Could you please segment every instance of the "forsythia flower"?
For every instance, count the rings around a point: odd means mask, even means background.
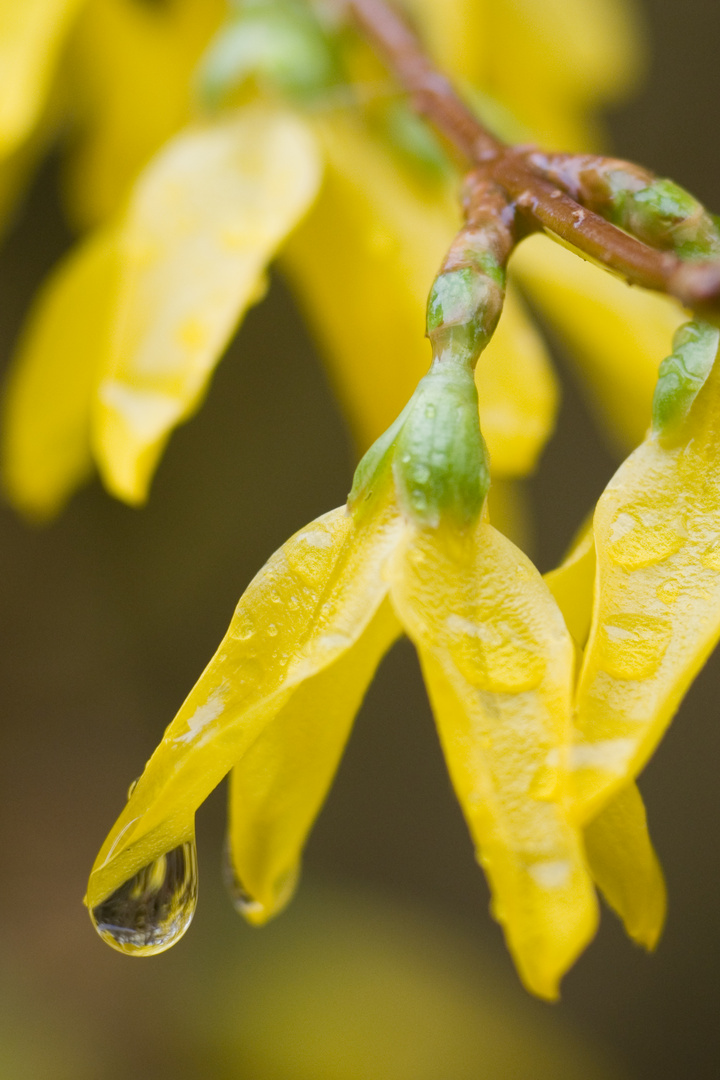
[[[493,890],[494,907],[526,985],[543,996],[555,997],[558,979],[595,930],[596,907],[580,841],[558,792],[565,786],[563,759],[548,770],[547,759],[568,744],[573,644],[551,594],[528,559],[483,518],[460,531],[452,521],[424,525],[400,507],[392,480],[386,474],[368,502],[334,511],[297,533],[268,563],[242,597],[224,641],[163,739],[98,857],[86,898],[102,934],[129,950],[153,951],[173,943],[191,912],[159,909],[155,926],[146,911],[138,923],[132,903],[138,879],[171,852],[192,841],[194,808],[232,768],[229,852],[241,908],[251,921],[262,922],[286,903],[297,875],[301,848],[335,770],[353,718],[380,658],[403,628],[417,645],[452,778]],[[421,387],[415,409],[427,408],[435,373]],[[156,912],[146,884],[135,899]],[[157,886],[164,884],[164,871],[157,871]],[[396,455],[405,451],[401,436]]]
[[[665,910],[663,886],[636,788],[628,788],[588,827],[587,856],[569,795],[575,648],[559,605],[527,557],[489,524],[485,499],[490,481],[473,370],[499,319],[504,291],[504,263],[511,244],[482,199],[475,217],[454,243],[428,302],[428,330],[435,362],[406,408],[361,461],[347,507],[334,511],[297,533],[269,562],[244,593],[220,648],[169,728],[98,856],[85,898],[100,934],[121,951],[141,954],[166,949],[185,931],[195,907],[194,812],[204,797],[231,770],[229,865],[237,907],[253,922],[264,922],[287,902],[297,879],[301,849],[339,761],[355,713],[379,660],[402,629],[417,647],[452,779],[493,893],[493,907],[525,985],[542,997],[555,998],[560,978],[595,931],[597,911],[592,874],[639,942],[655,944]],[[553,582],[558,593],[583,594],[569,584],[585,561],[572,556]],[[579,640],[583,628],[569,617]]]
[[[365,455],[348,503],[297,533],[268,563],[245,592],[220,648],[164,736],[97,859],[86,898],[99,932],[123,951],[142,953],[166,949],[186,929],[195,906],[194,812],[211,789],[230,773],[229,869],[237,905],[252,922],[264,922],[290,899],[303,844],[331,781],[362,696],[382,655],[403,630],[418,650],[450,773],[491,888],[494,909],[526,986],[548,999],[596,927],[595,882],[638,942],[653,947],[664,919],[665,891],[635,779],[720,630],[716,615],[720,492],[715,466],[718,332],[698,323],[679,331],[655,393],[653,428],[603,493],[593,521],[561,567],[543,580],[527,558],[488,522],[488,478],[511,480],[532,471],[552,428],[558,395],[544,344],[523,303],[524,289],[565,340],[616,444],[625,450],[643,440],[660,356],[685,316],[677,304],[620,283],[541,236],[524,242],[510,259],[499,215],[467,232],[436,280],[427,311],[434,365],[405,404],[427,365],[422,319],[427,287],[458,224],[452,169],[442,149],[383,86],[384,76],[362,42],[345,38],[317,6],[292,0],[236,0],[223,23],[224,4],[189,0],[147,11],[126,0],[0,0],[0,80],[8,83],[0,118],[0,148],[11,176],[41,128],[49,86],[63,71],[78,114],[66,168],[69,205],[90,231],[54,272],[36,302],[16,354],[4,412],[4,477],[10,499],[29,516],[49,518],[97,467],[108,490],[130,503],[143,502],[171,431],[199,407],[220,357],[243,315],[263,294],[268,266],[278,256],[326,356],[332,379]],[[606,0],[561,0],[566,46],[546,37],[548,0],[407,0],[413,14],[447,66],[460,72],[478,109],[553,143],[571,147],[590,138],[589,109],[629,77],[631,35],[624,5]],[[197,63],[204,54],[199,81],[209,108],[200,116],[193,105]]]

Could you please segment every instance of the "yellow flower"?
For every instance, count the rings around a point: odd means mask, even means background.
[[[653,431],[619,469],[598,502],[593,521],[597,566],[594,612],[577,692],[573,779],[576,818],[583,821],[642,768],[664,732],[686,690],[720,637],[720,473],[716,456],[720,410],[720,369],[716,361],[720,331],[702,324],[688,324],[676,337],[674,353],[663,364],[655,400]]]
[[[191,867],[194,809],[232,768],[229,849],[238,905],[251,922],[264,922],[287,902],[297,877],[302,846],[336,769],[352,720],[379,660],[403,628],[418,648],[451,775],[493,892],[493,907],[526,985],[542,996],[555,997],[559,978],[595,931],[596,906],[579,836],[569,824],[562,797],[564,748],[568,738],[573,647],[558,608],[531,562],[483,518],[468,529],[422,526],[401,510],[390,483],[365,506],[332,511],[295,535],[272,557],[242,597],[223,642],[163,738],[104,845],[91,876],[86,902],[102,935],[125,952],[155,952],[167,947],[185,930],[194,906],[195,885],[192,872],[173,882],[179,860]],[[558,760],[549,774],[546,762],[554,753]]]

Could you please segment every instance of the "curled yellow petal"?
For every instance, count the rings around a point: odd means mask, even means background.
[[[220,357],[246,308],[257,299],[265,268],[278,247],[314,198],[320,180],[320,164],[315,142],[305,125],[288,112],[251,106],[241,114],[209,126],[186,130],[169,143],[143,172],[136,186],[119,235],[120,281],[109,356],[100,381],[93,423],[93,443],[100,471],[109,490],[134,504],[144,500],[152,475],[172,429],[197,408]]]
[[[622,789],[584,830],[586,853],[592,875],[609,904],[621,918],[629,936],[651,951],[656,946],[664,925],[667,901],[663,873],[649,836],[646,811],[636,784],[629,784]]]
[[[596,564],[594,535],[591,520],[582,530],[563,562],[558,568],[544,575],[544,579],[559,606],[572,637],[581,653],[587,641],[591,623]]]
[[[59,54],[67,32],[83,0],[3,0],[0,4],[0,158],[11,154],[31,132],[43,111],[54,73]]]
[[[590,409],[598,414],[614,448],[624,453],[638,445],[649,425],[651,405],[660,359],[670,353],[674,332],[687,317],[675,301],[628,285],[546,237],[538,236],[523,242],[512,257],[512,269],[535,303],[553,325],[568,348],[568,356],[578,368],[586,391]]]
[[[303,682],[231,773],[228,847],[230,886],[237,908],[251,923],[260,924],[279,912],[290,898],[298,875],[302,849],[309,831],[330,786],[361,701],[379,662],[401,630],[389,604],[385,600],[352,648],[319,673]]]
[[[539,456],[553,430],[558,401],[558,390],[553,370],[542,338],[532,322],[516,289],[510,284],[507,291],[504,309],[497,328],[488,346],[481,354],[475,370],[475,379],[478,392],[481,424],[490,457],[493,476],[523,476],[533,471]]]
[[[268,561],[241,598],[225,638],[163,737],[98,856],[89,882],[86,902],[91,909],[164,854],[187,842],[192,834],[195,809],[228,772],[269,732],[270,746],[275,743],[271,727],[301,687],[349,653],[364,634],[388,591],[382,570],[400,528],[395,509],[385,505],[358,527],[344,507],[319,518],[294,536]],[[296,761],[297,769],[312,768],[313,745],[304,745],[310,760]],[[266,891],[273,883],[251,878]]]
[[[565,750],[569,744],[573,662],[573,644],[549,591],[527,557],[483,520],[469,536],[450,535],[430,530],[409,530],[407,540],[392,563],[392,600],[402,624],[417,647],[451,776],[493,893],[493,913],[501,923],[523,982],[536,994],[551,999],[557,997],[559,980],[595,932],[597,907],[578,832],[569,824],[563,804]]]
[[[577,733],[573,773],[579,818],[587,821],[628,779],[638,773],[657,744],[687,688],[720,636],[720,467],[718,463],[720,372],[717,364],[697,397],[679,440],[669,444],[653,434],[623,463],[599,500],[594,519],[597,565],[595,609],[577,696]]]
[[[630,937],[648,949],[654,948],[662,931],[666,908],[666,891],[662,871],[650,838],[645,808],[639,791],[633,782],[623,787],[584,829],[585,851],[593,878],[608,902],[622,920]],[[592,614],[595,571],[595,545],[592,525],[591,521],[582,530],[562,565],[544,578],[554,596],[580,652],[584,648],[589,632]]]
[[[3,480],[6,493],[15,507],[31,519],[46,520],[58,512],[71,494],[92,472],[90,444],[90,412],[99,369],[107,344],[107,327],[116,285],[117,265],[116,236],[104,230],[77,247],[55,270],[37,297],[12,364],[4,405],[3,432]]]

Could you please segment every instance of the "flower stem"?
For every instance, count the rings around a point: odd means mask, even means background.
[[[720,318],[720,261],[716,259],[683,259],[671,250],[660,250],[643,240],[649,238],[667,248],[647,227],[637,239],[598,213],[597,193],[577,181],[578,169],[573,167],[574,160],[588,162],[587,156],[540,154],[536,147],[509,147],[487,130],[458,94],[449,79],[435,67],[412,29],[387,0],[342,0],[363,34],[368,38],[411,97],[415,109],[433,123],[460,155],[504,191],[515,207],[526,232],[547,230],[634,284],[669,294],[710,318]],[[597,174],[606,174],[620,165],[627,175],[652,185],[656,178],[636,166],[597,157],[592,160]]]

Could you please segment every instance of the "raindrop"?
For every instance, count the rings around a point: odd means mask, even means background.
[[[127,793],[127,799],[129,800],[132,796],[139,782],[140,777],[134,779],[129,786]]]
[[[107,898],[91,910],[91,918],[99,935],[112,947],[125,954],[139,956],[160,953],[174,944],[186,931],[195,912],[198,882],[196,846],[194,840],[180,845],[142,869]]]
[[[261,915],[264,910],[263,905],[252,897],[239,879],[232,859],[230,841],[226,838],[223,853],[222,877],[236,911],[245,917],[251,917]]]

